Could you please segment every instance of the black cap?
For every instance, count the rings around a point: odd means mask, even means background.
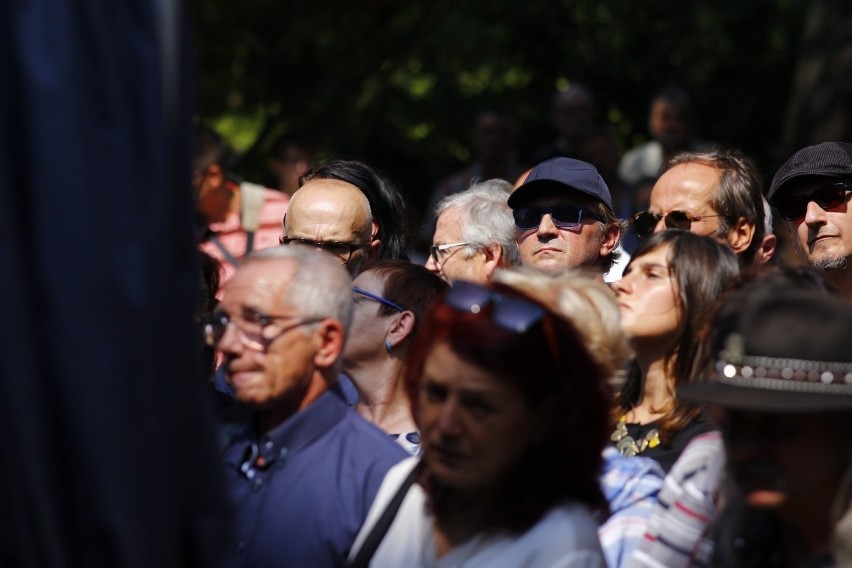
[[[532,169],[521,186],[514,191],[508,199],[509,208],[516,209],[522,206],[537,195],[549,190],[558,189],[564,189],[578,191],[592,197],[605,204],[609,209],[613,210],[612,200],[608,187],[596,169],[589,163],[565,157],[556,157],[539,164]]]
[[[767,197],[771,204],[776,204],[776,200],[793,179],[809,176],[821,176],[839,178],[852,178],[852,144],[840,142],[827,142],[807,147],[798,151],[785,162],[774,176]]]

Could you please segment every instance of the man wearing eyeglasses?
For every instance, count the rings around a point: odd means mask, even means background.
[[[303,247],[274,247],[249,256],[226,285],[219,310],[205,320],[204,331],[207,343],[222,350],[224,371],[237,399],[252,411],[246,429],[232,437],[223,454],[225,474],[235,514],[236,540],[228,566],[342,566],[387,470],[407,455],[401,447],[350,409],[335,386],[340,369],[344,343],[352,312],[351,280],[336,260]]]
[[[728,245],[738,256],[742,265],[749,265],[754,262],[762,248],[765,234],[765,218],[762,199],[762,184],[760,176],[752,161],[737,151],[726,149],[716,149],[703,152],[681,152],[664,161],[660,177],[652,189],[648,211],[636,213],[630,221],[639,238],[645,238],[656,232],[671,228],[687,230],[699,235],[710,236]],[[769,259],[761,254],[760,260]]]
[[[622,230],[613,210],[611,195],[604,181],[592,165],[572,158],[558,157],[539,164],[531,170],[526,179],[509,197],[508,204],[513,211],[516,237],[522,263],[547,273],[558,274],[570,268],[589,267],[605,275],[620,257],[617,248]]]
[[[375,237],[379,227],[373,220],[368,199],[355,185],[338,179],[315,178],[306,182],[292,196],[287,214],[284,219],[284,234],[280,240],[282,245],[312,247],[328,253],[347,269],[350,276],[354,276],[362,262],[376,256],[381,241]]]
[[[775,175],[768,193],[768,200],[787,222],[793,236],[795,249],[811,266],[821,271],[832,284],[840,295],[852,300],[852,268],[849,263],[852,258],[852,213],[849,202],[852,191],[852,144],[840,142],[827,142],[813,146],[809,146],[793,154]]]
[[[512,214],[506,202],[513,187],[505,180],[494,179],[478,183],[464,191],[444,198],[435,208],[436,224],[426,268],[442,277],[445,281],[464,280],[481,284],[488,282],[496,269],[514,266],[520,263],[518,248],[515,238]]]

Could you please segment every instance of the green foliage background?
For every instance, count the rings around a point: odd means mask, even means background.
[[[325,156],[362,157],[400,181],[416,216],[436,182],[469,160],[468,132],[474,117],[481,108],[497,106],[516,116],[519,160],[554,136],[548,120],[552,92],[576,80],[595,90],[601,118],[615,126],[625,149],[644,140],[649,97],[666,83],[679,83],[693,95],[698,111],[698,134],[704,139],[738,147],[755,158],[768,175],[776,162],[806,4],[803,0],[686,0],[679,2],[622,0],[436,1],[388,0],[322,2],[199,0],[195,6],[198,59],[198,114],[245,152],[240,171],[247,177],[265,182],[268,146],[279,133],[296,131],[310,134]]]

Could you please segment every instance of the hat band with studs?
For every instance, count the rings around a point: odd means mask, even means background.
[[[844,362],[828,362],[797,359],[739,355],[734,358],[728,358],[722,352],[723,358],[718,361],[717,366],[718,375],[717,379],[719,383],[742,387],[772,390],[821,394],[852,395],[852,363]]]

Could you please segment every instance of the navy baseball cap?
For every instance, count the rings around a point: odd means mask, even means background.
[[[563,157],[556,157],[539,164],[532,169],[523,183],[508,197],[508,204],[510,208],[515,209],[519,208],[538,195],[547,191],[558,190],[571,190],[578,191],[592,197],[606,205],[609,209],[613,210],[612,200],[608,187],[596,169],[591,164],[574,159]]]
[[[767,195],[767,199],[771,204],[775,205],[783,190],[787,189],[791,181],[798,178],[810,176],[820,176],[844,179],[852,178],[852,144],[840,142],[825,142],[820,144],[804,148],[796,152],[783,164],[774,177]]]

